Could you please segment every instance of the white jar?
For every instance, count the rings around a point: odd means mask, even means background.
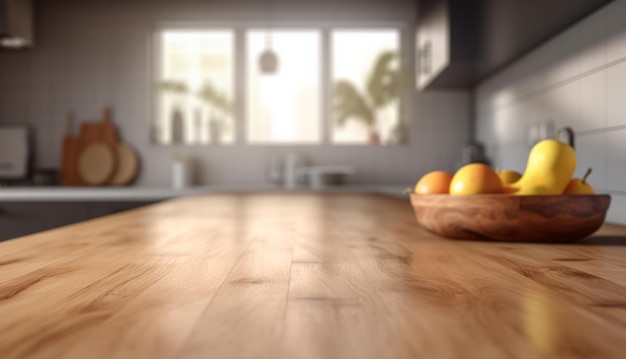
[[[298,183],[298,178],[299,174],[298,171],[298,167],[300,164],[300,157],[295,153],[289,153],[285,158],[283,170],[283,183],[285,188],[292,189],[297,187]]]
[[[190,186],[190,170],[189,159],[182,157],[174,157],[172,164],[172,187],[175,189],[182,189],[186,188]]]

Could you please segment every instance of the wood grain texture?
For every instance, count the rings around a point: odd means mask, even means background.
[[[448,238],[465,239],[477,239],[532,242],[571,242],[590,235],[600,228],[604,221],[611,199],[609,195],[518,196],[500,194],[492,195],[458,196],[442,195],[421,195],[411,194],[411,201],[417,221],[421,226],[431,232]]]
[[[626,332],[626,228],[605,224],[594,236],[573,244],[514,243],[446,240],[418,227],[409,201],[371,194],[273,194],[216,194],[174,200],[0,243],[0,353],[2,358],[482,358],[622,358]]]

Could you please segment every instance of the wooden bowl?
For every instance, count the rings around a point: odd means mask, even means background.
[[[463,196],[447,195],[419,195],[411,194],[411,201],[418,224],[426,230],[444,237],[460,239],[479,239],[503,241],[546,242],[557,242],[572,241],[586,237],[595,232],[603,224],[611,200],[610,195],[554,195],[520,196],[505,194],[492,194]]]

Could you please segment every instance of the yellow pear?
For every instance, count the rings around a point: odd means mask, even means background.
[[[503,170],[501,171],[497,171],[498,175],[504,184],[510,184],[514,183],[519,180],[522,176],[522,175],[515,171],[511,170]]]
[[[529,185],[531,186],[527,186],[523,187],[514,193],[514,194],[519,195],[549,195],[553,194],[546,186],[538,185]]]
[[[510,186],[518,190],[515,195],[559,195],[563,193],[574,173],[576,166],[576,153],[572,147],[556,139],[548,139],[540,142],[535,145],[530,152],[526,169],[522,177]]]

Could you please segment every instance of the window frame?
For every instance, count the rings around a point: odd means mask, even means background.
[[[398,51],[400,67],[412,73],[403,76],[412,80],[413,62],[409,57],[412,52],[407,23],[398,21],[313,22],[299,22],[273,21],[269,27],[266,21],[229,22],[209,21],[207,22],[161,22],[152,29],[148,50],[149,63],[148,68],[149,109],[147,118],[149,123],[151,145],[162,147],[237,147],[242,146],[260,148],[307,148],[324,147],[351,148],[355,147],[382,148],[404,147],[411,145],[411,140],[404,144],[384,145],[373,146],[367,143],[336,143],[332,141],[333,122],[332,105],[332,30],[349,30],[353,29],[382,30],[394,29],[398,31]],[[183,144],[166,144],[158,143],[155,133],[156,110],[158,94],[153,84],[159,79],[159,71],[161,63],[160,54],[161,49],[159,40],[161,32],[169,30],[211,30],[232,31],[234,41],[233,48],[234,64],[233,68],[234,94],[233,102],[235,109],[233,122],[235,130],[233,143]],[[247,31],[260,29],[279,30],[301,29],[306,30],[318,30],[320,34],[320,121],[320,141],[312,143],[250,142],[247,137],[248,118],[246,97],[247,93]],[[400,117],[410,118],[406,98],[413,84],[404,84],[402,90],[404,94],[398,101],[398,113]],[[407,122],[410,131],[411,124]]]

